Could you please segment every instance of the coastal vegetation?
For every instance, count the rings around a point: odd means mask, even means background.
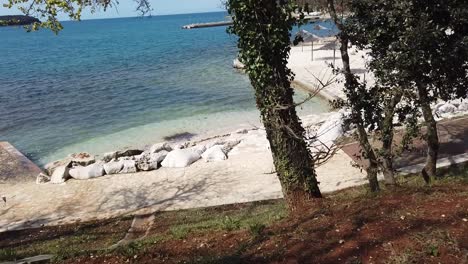
[[[468,34],[466,17],[468,10],[460,1],[445,2],[441,4],[416,1],[393,1],[361,0],[351,1],[347,8],[351,15],[344,20],[337,13],[334,6],[336,1],[328,0],[330,14],[340,30],[338,37],[341,44],[341,51],[344,68],[335,70],[345,75],[346,104],[352,111],[349,121],[357,127],[358,137],[363,153],[363,157],[369,161],[367,172],[373,191],[379,190],[376,171],[381,170],[387,183],[395,184],[394,178],[393,157],[397,152],[392,150],[395,125],[405,126],[405,136],[398,146],[401,151],[407,150],[413,138],[417,137],[420,132],[419,120],[422,114],[426,131],[423,137],[427,144],[427,161],[421,173],[428,184],[437,174],[436,167],[439,145],[437,126],[431,105],[438,102],[466,98],[468,91],[468,45],[466,38]],[[350,42],[359,49],[368,51],[370,59],[368,67],[375,77],[375,84],[369,85],[351,72],[348,51]],[[369,137],[377,137],[381,142],[382,148],[373,149],[370,143]]]
[[[251,82],[275,168],[285,199],[258,203],[176,212],[156,213],[158,226],[128,245],[113,247],[126,233],[132,219],[122,218],[60,227],[59,232],[53,228],[9,232],[2,235],[0,258],[6,260],[44,253],[54,254],[58,261],[87,263],[122,262],[150,263],[155,261],[209,263],[268,263],[272,262],[365,263],[463,263],[468,257],[467,226],[467,166],[463,165],[441,170],[437,168],[439,148],[437,103],[450,108],[450,101],[465,99],[468,95],[468,8],[463,0],[438,1],[406,0],[300,1],[272,0],[227,0],[226,7],[234,23],[227,31],[238,36],[239,57]],[[328,12],[339,30],[337,37],[340,48],[342,67],[330,66],[343,83],[345,98],[332,103],[340,109],[347,129],[359,144],[359,158],[365,161],[364,170],[369,181],[367,185],[325,195],[321,191],[316,172],[317,158],[311,151],[310,142],[318,139],[309,137],[295,109],[300,105],[293,100],[294,91],[291,86],[294,75],[287,65],[292,46],[302,40],[298,38],[291,43],[291,30],[304,24],[303,17],[311,8]],[[59,1],[36,1],[25,13],[38,12],[48,19],[34,24],[33,29],[44,27],[57,32],[62,28],[56,17],[58,12],[65,12],[73,19],[80,20],[82,8],[108,8],[113,3],[105,1]],[[142,155],[142,150],[131,154],[111,153],[107,160],[118,163],[120,172],[130,162],[134,173],[142,166],[157,168],[162,160],[159,152],[174,159],[162,161],[165,167],[185,167],[196,160],[186,145],[176,149],[165,145],[152,146],[151,156],[140,164],[135,161],[114,160],[119,158]],[[411,151],[412,143],[419,138],[426,144],[425,165],[419,174],[403,176],[395,172],[395,159],[405,151]],[[373,82],[362,79],[354,72],[350,54],[355,50],[367,53],[366,70],[373,78]],[[67,170],[73,163],[75,173],[89,164],[79,167],[88,157],[70,157],[63,169]],[[218,143],[218,153],[226,155],[240,141]],[[191,160],[182,166],[166,164],[177,160],[172,155],[181,155]],[[147,1],[141,0],[137,8],[146,13],[151,9]],[[327,82],[319,79],[317,90],[326,88]],[[10,7],[24,2],[20,0],[9,0]],[[205,148],[195,155],[198,160],[207,152]],[[384,179],[384,186],[379,181],[380,172]],[[99,177],[104,175],[104,169],[100,169]],[[26,248],[23,243],[33,245]]]
[[[39,23],[40,21],[36,18],[30,16],[18,15],[10,15],[6,16],[0,16],[0,26],[13,26],[26,25],[30,25],[34,23]]]

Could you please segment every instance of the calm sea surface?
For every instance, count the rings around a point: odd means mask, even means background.
[[[80,22],[63,22],[65,29],[57,36],[48,31],[28,33],[18,27],[0,27],[0,141],[9,141],[29,157],[40,164],[80,151],[88,151],[96,154],[128,146],[142,145],[160,141],[165,136],[182,132],[201,133],[235,124],[259,121],[251,88],[247,77],[232,69],[232,61],[237,55],[236,38],[227,34],[224,27],[192,30],[181,30],[182,25],[193,23],[225,20],[225,13],[198,14],[84,21]],[[307,104],[300,113],[318,113],[326,110],[326,105],[316,100]]]

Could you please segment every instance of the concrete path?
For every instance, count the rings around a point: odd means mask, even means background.
[[[36,177],[41,171],[39,167],[38,167],[8,142],[0,142],[0,184],[9,183],[13,183],[34,181]]]
[[[460,117],[452,119],[440,121],[438,124],[438,131],[440,146],[438,164],[439,167],[444,167],[465,162],[468,162],[468,117]],[[401,156],[395,159],[395,168],[400,171],[405,172],[418,172],[422,169],[426,159],[426,142],[420,139],[415,139],[412,146],[411,151],[404,152]],[[367,161],[358,158],[358,154],[360,151],[359,143],[355,142],[346,145],[341,149],[346,153],[358,164],[363,167],[367,167]],[[402,139],[402,133],[397,133],[395,137],[395,145],[398,146]],[[421,133],[425,134],[425,129],[422,129]],[[376,146],[377,146],[377,143],[372,143]]]
[[[220,162],[206,163],[202,160],[185,169],[176,169],[162,168],[156,171],[124,175],[112,175],[86,181],[69,180],[66,184],[61,185],[26,183],[0,185],[0,190],[7,198],[7,204],[0,204],[0,232],[16,229],[22,229],[47,225],[55,225],[97,219],[102,219],[124,215],[144,215],[160,210],[172,210],[212,206],[281,198],[282,191],[274,169],[268,144],[263,130],[250,131],[244,141],[231,152],[228,160]],[[351,166],[351,159],[340,151],[334,158],[318,169],[320,185],[323,192],[328,192],[365,183],[365,176],[357,169]]]

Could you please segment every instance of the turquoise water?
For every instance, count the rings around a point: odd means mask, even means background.
[[[79,22],[63,22],[65,29],[57,36],[48,31],[28,33],[21,28],[13,27],[0,27],[0,141],[9,141],[34,161],[42,164],[73,152],[88,151],[96,154],[128,146],[142,145],[160,141],[165,136],[182,132],[201,133],[240,123],[258,122],[259,118],[256,110],[252,91],[247,77],[232,68],[232,60],[237,56],[236,38],[225,33],[225,27],[191,30],[181,30],[182,25],[198,22],[220,21],[224,19],[225,13],[198,14],[101,20],[91,20]],[[301,113],[323,112],[327,109],[325,103],[315,100],[305,105]]]

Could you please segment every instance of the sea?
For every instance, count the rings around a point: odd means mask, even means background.
[[[227,14],[223,12],[212,13],[192,14],[63,22],[64,30],[57,35],[47,30],[27,33],[22,27],[0,27],[0,141],[9,141],[33,161],[41,165],[77,152],[87,152],[98,154],[123,148],[142,146],[162,141],[166,137],[180,133],[187,133],[199,135],[239,124],[256,124],[260,122],[259,113],[256,109],[253,91],[247,76],[231,67],[237,55],[236,36],[226,34],[226,27],[183,30],[182,25],[225,20]],[[318,99],[313,99],[299,108],[300,115],[324,112],[328,110],[328,104]],[[295,99],[300,100],[307,96],[299,91]],[[314,26],[308,25],[307,31],[314,31]],[[318,35],[328,33],[312,32]]]

